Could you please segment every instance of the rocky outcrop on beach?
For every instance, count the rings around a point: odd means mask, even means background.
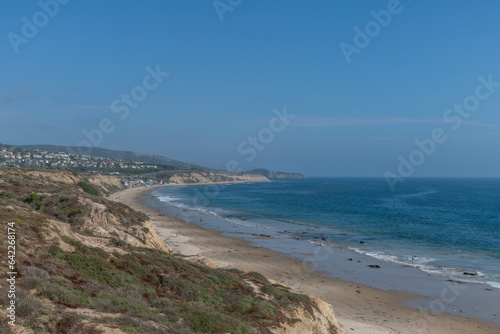
[[[224,183],[236,183],[259,182],[267,182],[269,181],[266,177],[261,175],[243,174],[232,173],[218,172],[203,172],[181,172],[177,173],[170,177],[169,182],[177,184],[201,184]]]
[[[298,320],[291,325],[283,324],[284,326],[273,331],[273,334],[301,334],[305,333],[316,334],[347,334],[347,332],[340,324],[336,318],[335,313],[331,305],[316,297],[310,297],[314,306],[311,313],[304,307],[300,307],[291,312],[290,316]]]

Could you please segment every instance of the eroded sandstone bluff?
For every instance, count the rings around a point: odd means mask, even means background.
[[[172,254],[153,229],[147,216],[109,198],[109,194],[122,188],[120,181],[113,177],[91,174],[79,174],[69,171],[29,170],[0,168],[0,216],[2,222],[14,222],[17,235],[16,244],[16,328],[7,325],[6,308],[9,303],[6,283],[0,283],[0,332],[27,333],[283,333],[346,333],[336,320],[332,307],[317,298],[295,293],[288,288],[255,272],[245,273],[235,269],[222,269],[207,265],[210,261],[194,261]],[[7,254],[7,239],[2,237],[0,248],[3,254]],[[2,259],[2,267],[7,268],[6,260]],[[199,177],[191,175],[189,181]]]
[[[176,184],[206,184],[215,183],[256,182],[267,182],[269,181],[266,177],[261,175],[243,174],[237,174],[221,172],[179,172],[170,177],[169,181]]]

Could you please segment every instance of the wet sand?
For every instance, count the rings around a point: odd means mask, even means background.
[[[420,296],[391,291],[385,291],[354,283],[327,278],[306,266],[300,261],[262,247],[254,247],[244,240],[223,236],[220,232],[206,229],[161,212],[144,204],[140,199],[146,193],[159,186],[144,188],[130,188],[112,195],[112,198],[148,215],[151,219],[156,231],[174,253],[179,253],[186,256],[201,256],[209,258],[226,268],[235,268],[245,271],[257,271],[290,287],[295,291],[319,297],[332,305],[339,321],[349,333],[434,333],[451,334],[464,333],[500,333],[500,326],[483,321],[445,314],[435,314],[425,311],[419,311],[404,305],[405,301],[422,298]],[[257,238],[267,238],[264,236],[253,236]]]

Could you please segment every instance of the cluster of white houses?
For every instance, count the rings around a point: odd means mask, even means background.
[[[40,167],[63,168],[78,167],[103,169],[115,169],[119,168],[124,169],[157,169],[158,165],[143,163],[145,162],[127,161],[110,159],[110,158],[97,157],[86,155],[70,154],[62,152],[49,152],[36,149],[25,149],[17,147],[2,147],[0,150],[0,166],[10,165],[18,167],[26,167],[33,166]]]

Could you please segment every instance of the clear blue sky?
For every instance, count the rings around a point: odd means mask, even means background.
[[[235,160],[245,168],[265,167],[270,169],[301,172],[311,176],[383,176],[386,171],[397,173],[400,155],[406,159],[418,148],[414,141],[429,138],[434,129],[441,128],[447,137],[415,170],[412,176],[500,176],[500,87],[481,88],[480,94],[490,93],[456,130],[458,113],[448,114],[455,121],[444,122],[443,116],[448,108],[475,94],[479,75],[500,82],[499,1],[403,1],[397,6],[389,1],[320,0],[312,2],[299,1],[221,0],[221,4],[237,4],[223,14],[222,22],[211,1],[68,1],[52,16],[37,13],[42,10],[37,1],[8,1],[2,2],[0,26],[1,45],[0,50],[0,142],[8,144],[77,144],[86,139],[81,131],[97,129],[104,118],[110,120],[113,130],[103,134],[100,147],[160,154],[180,160],[223,168],[229,160]],[[123,94],[130,94],[134,87],[142,85],[148,67],[155,69],[171,73],[127,115],[111,111],[110,105]],[[285,105],[288,113],[297,116],[280,132],[276,132],[250,162],[248,136],[267,135],[274,108],[282,111]],[[340,47],[343,42],[355,47],[355,26],[363,30],[372,27],[370,42],[351,54],[349,64]],[[389,5],[392,11],[390,23],[374,25],[371,11],[387,10]],[[35,21],[40,25],[36,34],[25,26],[24,16],[30,25]]]

